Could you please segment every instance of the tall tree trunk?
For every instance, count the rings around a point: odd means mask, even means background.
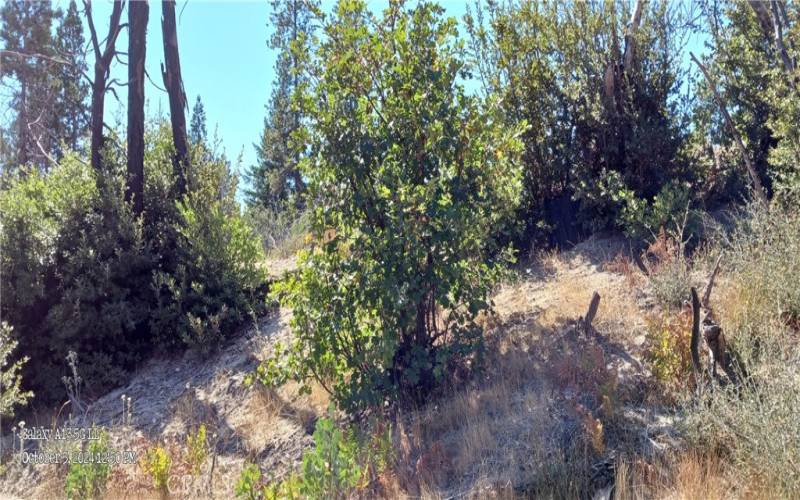
[[[186,121],[184,111],[186,107],[186,102],[181,73],[178,45],[174,0],[162,0],[162,31],[165,61],[165,65],[162,65],[162,75],[169,98],[171,126],[176,154],[173,160],[173,167],[176,177],[176,185],[178,196],[186,192],[186,177],[190,164]]]
[[[133,201],[134,212],[138,215],[143,213],[144,178],[144,87],[146,47],[146,34],[149,15],[149,5],[147,0],[131,1],[129,12],[128,115],[128,182],[126,192],[126,201]]]
[[[108,34],[104,50],[101,51],[97,34],[93,20],[90,0],[84,0],[84,9],[89,28],[95,57],[94,74],[92,85],[92,97],[90,126],[91,130],[91,164],[94,169],[99,169],[102,161],[102,150],[104,143],[103,131],[104,99],[111,62],[115,53],[115,43],[121,29],[120,20],[124,4],[124,0],[115,0],[113,5]]]

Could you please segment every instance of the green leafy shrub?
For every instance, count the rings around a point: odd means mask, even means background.
[[[142,466],[144,470],[151,478],[153,482],[153,486],[162,493],[168,493],[169,476],[172,464],[171,458],[165,448],[159,445],[147,450],[146,454],[142,459]]]
[[[248,500],[257,500],[263,496],[260,487],[261,473],[259,467],[254,464],[245,464],[241,472],[234,489],[237,498]]]
[[[13,327],[19,342],[16,355],[32,360],[22,368],[22,383],[46,403],[61,399],[64,394],[60,379],[66,368],[64,360],[70,351],[75,351],[82,363],[81,374],[89,396],[97,395],[123,381],[130,370],[156,348],[180,348],[190,344],[207,351],[253,314],[265,309],[266,277],[260,243],[240,214],[235,198],[236,181],[223,158],[209,154],[193,163],[188,192],[182,200],[176,200],[171,160],[172,144],[168,126],[148,130],[144,216],[136,216],[124,198],[126,172],[125,159],[113,148],[108,149],[102,168],[96,171],[71,152],[47,172],[21,171],[3,176],[0,194],[0,252],[2,308],[0,315]]]
[[[208,455],[209,448],[206,433],[206,428],[205,424],[201,424],[197,429],[195,433],[191,433],[187,435],[185,452],[186,454],[186,460],[189,466],[190,472],[193,476],[199,475],[202,466]]]
[[[20,352],[33,360],[23,374],[24,381],[47,401],[63,393],[54,374],[63,372],[63,361],[69,350],[77,350],[87,362],[84,374],[90,388],[98,391],[121,380],[122,371],[136,361],[146,339],[147,298],[141,287],[148,282],[152,258],[142,237],[141,226],[123,201],[123,170],[112,167],[97,173],[72,155],[46,174],[32,172],[9,179],[7,188],[2,191],[2,266],[9,279],[3,279],[3,297],[14,297],[3,302],[3,314],[19,334]]]
[[[84,452],[86,460],[76,461],[71,461],[65,484],[65,493],[67,498],[83,500],[87,499],[102,498],[105,493],[107,481],[110,473],[111,467],[109,463],[102,458],[109,452],[107,435],[103,432],[98,439],[90,441]]]
[[[265,257],[261,246],[252,229],[238,213],[238,208],[231,198],[235,188],[226,187],[224,179],[220,180],[220,165],[210,164],[199,170],[195,182],[198,186],[189,192],[177,206],[179,219],[176,225],[177,234],[175,251],[178,264],[173,272],[158,271],[153,275],[152,287],[156,296],[157,305],[151,322],[155,335],[167,344],[175,341],[175,332],[182,342],[206,352],[217,346],[224,336],[253,315],[262,313],[265,309],[266,278]],[[220,196],[221,189],[230,190],[228,195]]]
[[[622,226],[619,217],[625,204],[623,191],[640,200],[651,201],[663,186],[676,179],[690,181],[694,178],[682,150],[686,140],[687,108],[679,106],[683,75],[678,69],[682,55],[681,40],[686,33],[680,9],[669,2],[646,2],[635,37],[636,50],[629,54],[619,42],[631,18],[628,6],[618,2],[487,2],[464,16],[470,51],[477,64],[475,69],[486,93],[500,97],[507,122],[532,124],[522,136],[525,146],[522,158],[524,175],[522,207],[518,218],[526,227],[521,246],[540,233],[551,233],[559,244],[575,243],[582,229],[593,231]]]
[[[315,448],[311,451],[304,454],[302,468],[302,481],[300,487],[301,494],[308,498],[343,498],[349,490],[355,488],[362,476],[362,469],[359,460],[359,443],[353,431],[343,432],[337,428],[333,420],[328,418],[324,418],[317,421],[316,428],[314,434]]]
[[[11,353],[16,349],[18,342],[13,338],[12,334],[13,328],[5,322],[3,320],[0,324],[0,416],[14,416],[14,407],[25,405],[32,396],[32,391],[22,391],[20,371],[22,367],[29,359],[25,357],[12,362]]]
[[[389,464],[393,455],[390,429],[374,429],[374,432],[362,434],[351,428],[344,431],[338,428],[331,416],[317,421],[314,434],[315,448],[304,452],[301,470],[292,474],[282,481],[269,484],[259,489],[261,475],[257,465],[246,466],[237,485],[237,494],[241,498],[260,498],[259,495],[266,499],[291,498],[347,498],[353,490],[363,486],[365,482],[383,471]]]
[[[492,231],[514,212],[520,188],[520,172],[515,161],[520,147],[517,130],[504,127],[494,107],[483,109],[477,99],[466,95],[456,78],[462,71],[454,19],[442,20],[442,9],[424,2],[411,9],[394,3],[382,18],[375,18],[362,2],[342,2],[337,6],[333,20],[325,25],[326,36],[311,54],[303,54],[320,83],[307,95],[298,97],[316,120],[306,132],[314,152],[302,164],[311,199],[317,200],[311,224],[316,247],[300,253],[299,270],[276,287],[277,296],[293,311],[293,342],[276,350],[276,356],[258,370],[261,381],[278,384],[291,377],[303,382],[316,378],[346,410],[357,412],[403,395],[421,399],[455,366],[476,363],[483,335],[474,318],[489,307],[487,295],[501,267],[485,258],[493,246]]]

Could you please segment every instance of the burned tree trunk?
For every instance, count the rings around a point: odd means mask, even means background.
[[[146,34],[149,15],[149,5],[147,0],[132,2],[129,6],[129,37],[128,92],[128,182],[126,192],[126,200],[133,203],[134,214],[143,214],[144,176],[144,90],[146,43]]]
[[[113,5],[108,34],[104,49],[101,50],[91,11],[91,0],[84,0],[84,6],[91,37],[91,41],[95,56],[94,77],[92,84],[92,96],[90,125],[91,133],[91,164],[94,169],[99,169],[102,161],[102,149],[104,144],[103,129],[104,101],[110,69],[111,62],[115,54],[115,42],[122,28],[120,22],[122,11],[124,7],[124,0],[115,0]]]
[[[186,101],[181,74],[175,14],[175,0],[163,0],[162,5],[162,31],[165,61],[165,65],[162,65],[162,75],[169,98],[171,125],[175,150],[175,156],[173,160],[173,167],[176,178],[176,185],[178,196],[186,191],[186,176],[189,166],[189,152],[186,122],[184,112]]]

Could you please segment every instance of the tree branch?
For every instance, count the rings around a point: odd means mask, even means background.
[[[755,192],[758,199],[765,207],[769,206],[767,197],[762,185],[749,156],[746,150],[741,136],[735,127],[724,100],[718,91],[715,82],[704,65],[700,62],[692,52],[690,52],[690,57],[700,69],[704,76],[715,98],[726,123],[735,140],[737,146],[744,161]]]

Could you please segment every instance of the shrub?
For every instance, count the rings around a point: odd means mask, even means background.
[[[683,309],[677,314],[667,311],[648,318],[647,325],[645,360],[649,363],[652,374],[660,384],[671,392],[676,392],[685,387],[693,372],[690,354],[690,344],[692,321],[691,312],[687,309]]]
[[[263,492],[259,489],[259,485],[261,478],[261,473],[259,467],[254,464],[245,464],[238,480],[235,486],[235,493],[237,497],[247,500],[257,500],[263,496]]]
[[[743,387],[710,391],[698,401],[690,399],[684,407],[684,428],[691,443],[713,451],[722,451],[736,470],[737,481],[743,486],[758,484],[766,497],[793,498],[800,494],[800,419],[797,409],[800,404],[800,379],[796,376],[800,362],[800,348],[797,342],[798,328],[796,321],[800,300],[797,290],[800,274],[797,253],[800,248],[800,226],[797,207],[785,209],[773,205],[768,213],[762,207],[752,206],[741,214],[733,234],[719,242],[724,251],[725,286],[715,286],[715,311],[728,341],[741,354],[751,378]]]
[[[494,249],[493,230],[511,214],[518,200],[520,173],[515,161],[520,145],[513,130],[503,126],[495,107],[485,109],[456,82],[464,64],[459,60],[454,19],[442,20],[442,9],[424,2],[411,9],[395,3],[377,20],[361,2],[341,2],[325,29],[327,36],[316,47],[308,67],[319,71],[319,83],[309,95],[299,97],[315,120],[307,133],[314,151],[302,164],[311,199],[317,200],[311,224],[317,247],[300,253],[300,270],[276,287],[277,295],[292,311],[293,343],[276,349],[276,355],[258,373],[266,383],[279,383],[291,377],[303,382],[316,378],[349,411],[358,412],[404,396],[422,399],[453,366],[474,362],[483,337],[475,316],[490,307],[486,297],[501,267],[484,259]]]
[[[109,452],[106,433],[101,433],[100,438],[90,441],[84,452],[86,460],[71,461],[65,484],[65,493],[67,498],[83,500],[87,499],[102,498],[105,492],[107,480],[110,473],[110,464],[101,458]]]
[[[174,342],[174,332],[186,344],[207,352],[219,344],[224,335],[243,323],[249,316],[261,313],[265,310],[266,276],[263,251],[252,230],[238,214],[226,209],[225,203],[201,193],[190,193],[178,205],[180,220],[177,225],[176,251],[178,264],[173,273],[159,271],[154,274],[152,286],[156,296],[157,304],[151,324],[157,337],[167,344]]]
[[[169,480],[169,476],[172,463],[170,456],[164,447],[160,446],[156,446],[147,450],[142,460],[142,466],[144,470],[152,479],[154,487],[163,493],[167,493]]]
[[[202,466],[208,455],[208,444],[206,434],[206,428],[205,424],[201,424],[198,428],[195,433],[191,433],[187,435],[186,446],[185,450],[186,456],[186,461],[189,465],[190,473],[194,476],[199,475]]]
[[[20,352],[33,360],[22,373],[26,384],[47,401],[61,395],[57,374],[62,371],[63,361],[70,349],[78,351],[87,364],[84,376],[97,391],[121,380],[120,372],[135,362],[146,340],[147,297],[145,292],[152,260],[142,236],[141,228],[122,199],[124,170],[112,166],[98,173],[75,157],[68,155],[61,164],[45,174],[31,171],[8,180],[7,188],[2,191],[2,265],[4,272],[2,296],[13,298],[3,302],[3,315],[19,334]]]
[[[27,391],[21,390],[21,377],[19,372],[24,364],[28,361],[27,356],[12,362],[11,357],[11,353],[16,349],[18,342],[12,338],[12,332],[13,328],[5,322],[3,320],[0,324],[0,417],[5,416],[14,416],[14,406],[25,405],[34,393]]]
[[[291,474],[282,481],[269,484],[258,491],[258,486],[261,476],[259,469],[253,465],[245,467],[237,485],[237,496],[244,498],[257,498],[260,493],[265,499],[291,498],[346,498],[354,489],[364,486],[365,482],[383,471],[388,465],[392,457],[391,429],[374,429],[374,432],[362,434],[350,429],[343,431],[337,427],[333,419],[329,417],[318,420],[314,434],[315,448],[304,452],[300,472]]]

